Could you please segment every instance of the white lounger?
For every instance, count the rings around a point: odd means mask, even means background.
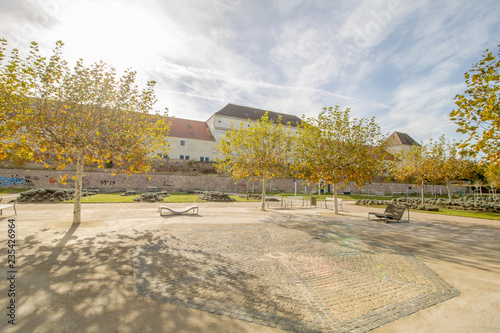
[[[175,210],[166,206],[159,206],[158,211],[159,214],[162,215],[162,210],[165,209],[169,211],[173,214],[183,214],[188,212],[192,210],[194,212],[192,213],[198,214],[198,206],[191,205],[193,206],[188,206],[180,210]]]
[[[15,215],[17,215],[16,207],[17,197],[18,196],[12,196],[8,197],[0,198],[0,215],[3,215],[3,209],[10,208],[11,206],[14,210]]]

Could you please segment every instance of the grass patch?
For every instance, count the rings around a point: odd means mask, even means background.
[[[0,194],[15,194],[27,191],[30,189],[28,188],[4,188],[0,187]]]
[[[84,203],[135,203],[134,198],[140,195],[140,192],[138,195],[126,196],[121,196],[121,193],[113,193],[111,194],[99,194],[82,198],[81,202]],[[171,193],[168,197],[164,198],[163,203],[189,203],[208,202],[200,199],[198,194],[178,193]],[[248,200],[245,198],[241,198],[237,195],[229,196],[234,199],[238,202],[257,202],[261,200]],[[64,201],[67,203],[73,203],[74,199],[69,201]]]
[[[473,211],[455,210],[449,209],[439,208],[439,211],[435,212],[436,211],[423,211],[413,210],[413,211],[429,213],[436,214],[456,216],[476,218],[485,219],[495,220],[499,220],[500,222],[500,214],[491,212],[477,212]]]
[[[129,203],[134,202],[132,198],[136,197],[135,195],[131,196],[121,196],[120,193],[113,193],[111,194],[98,194],[90,196],[84,197],[82,197],[81,202],[84,203]],[[65,202],[69,202],[73,203],[75,201],[73,200],[65,201]]]
[[[359,199],[383,200],[390,200],[393,198],[390,196],[376,196],[360,195],[352,194],[350,195],[338,194],[337,197],[346,201],[355,201]],[[313,194],[317,199],[318,200],[325,200],[326,197],[332,198],[333,197],[333,193],[325,193],[327,194],[316,195],[318,194]],[[290,196],[294,196],[294,193],[281,193],[277,194],[275,193],[273,194],[285,197]],[[311,195],[302,193],[297,193],[297,196],[303,196],[308,197]]]

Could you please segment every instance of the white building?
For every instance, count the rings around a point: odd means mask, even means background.
[[[237,127],[243,122],[249,122],[254,123],[262,117],[266,111],[259,109],[229,104],[211,116],[206,122],[177,118],[169,118],[172,122],[170,129],[171,148],[168,153],[158,152],[163,158],[182,160],[199,161],[214,161],[217,156],[216,144],[220,142],[222,136],[230,129],[232,124]],[[268,118],[275,121],[281,116],[281,122],[285,127],[289,121],[292,128],[296,128],[300,120],[297,116],[268,111]]]
[[[267,112],[270,120],[277,121],[280,116],[283,127],[290,123],[292,131],[296,131],[298,125],[302,119],[292,115],[248,107],[231,104],[227,105],[212,115],[206,122],[177,118],[171,118],[172,124],[170,129],[171,147],[168,153],[158,152],[163,156],[161,157],[179,160],[202,161],[214,161],[217,156],[217,150],[216,145],[220,142],[221,138],[227,131],[231,129],[232,124],[237,128],[243,123],[255,123]],[[392,154],[402,151],[407,152],[415,145],[420,145],[406,133],[394,132],[387,138],[388,148],[388,152]]]
[[[394,132],[386,139],[387,145],[387,150],[390,154],[394,154],[402,152],[406,154],[415,146],[419,146],[421,145],[417,142],[407,134],[398,132]]]
[[[171,145],[170,150],[166,153],[159,152],[163,158],[175,159],[182,160],[201,161],[205,162],[214,160],[217,154],[216,147],[216,141],[210,130],[205,122],[176,118],[168,118],[171,122],[170,133]]]
[[[206,122],[217,142],[219,142],[221,137],[230,129],[232,124],[238,129],[242,122],[244,123],[254,123],[263,117],[267,111],[269,119],[276,122],[281,116],[281,124],[286,127],[289,122],[293,131],[301,121],[298,117],[292,115],[248,107],[240,106],[232,104],[227,104],[224,108],[213,114]]]

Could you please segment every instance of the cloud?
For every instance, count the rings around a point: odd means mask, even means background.
[[[179,117],[205,120],[228,102],[298,115],[316,116],[324,106],[351,107],[353,117],[370,117],[375,115],[385,131],[406,131],[417,139],[443,132],[451,136],[456,134],[447,116],[454,106],[453,97],[464,89],[463,75],[487,47],[495,49],[500,29],[497,23],[500,5],[495,1],[470,2],[465,0],[458,1],[358,0],[353,2],[324,0],[306,1],[297,0],[255,1],[231,0],[190,0],[179,2],[152,0],[45,0],[21,0],[0,2],[0,31],[19,48],[27,48],[28,41],[21,27],[31,25],[37,27],[35,36],[42,46],[52,49],[55,41],[61,39],[66,43],[64,51],[70,63],[81,57],[90,62],[102,59],[121,70],[127,67],[137,70],[139,82],[157,80],[158,109],[169,108],[171,113]]]
[[[62,9],[66,4],[68,0],[51,0],[47,1],[35,0],[21,0],[17,1],[4,1],[0,2],[0,30],[3,38],[7,38],[11,46],[20,48],[33,41],[38,41],[44,37],[43,34],[46,29],[49,29],[59,23],[58,18]]]

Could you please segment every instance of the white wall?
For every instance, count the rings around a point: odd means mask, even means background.
[[[232,124],[235,128],[239,128],[241,123],[244,123],[244,127],[249,127],[248,120],[243,120],[238,118],[234,118],[225,116],[213,115],[207,122],[208,125],[213,135],[217,142],[220,142],[221,137],[230,129]],[[297,127],[291,127],[292,134],[297,132]],[[250,121],[250,125],[256,123],[256,121]],[[284,128],[288,127],[283,125],[282,127]]]
[[[200,161],[200,157],[209,158],[209,161],[214,161],[217,155],[216,145],[216,141],[200,140],[188,138],[182,138],[172,137],[172,142],[170,150],[167,152],[157,152],[164,155],[167,154],[169,159],[180,159],[181,154],[185,160],[188,155],[190,160],[195,161]],[[181,145],[181,141],[183,141],[185,145]]]

